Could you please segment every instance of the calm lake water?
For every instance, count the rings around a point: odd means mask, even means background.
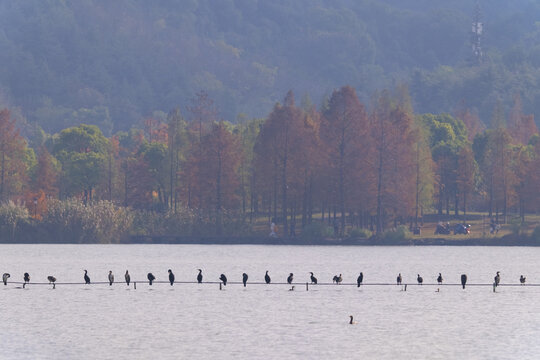
[[[149,271],[159,280],[167,280],[167,269],[171,268],[179,281],[194,281],[198,268],[202,268],[207,281],[216,281],[221,273],[225,273],[230,281],[240,281],[243,271],[250,275],[249,281],[262,281],[266,269],[275,281],[283,282],[291,271],[296,281],[306,283],[312,270],[321,282],[331,282],[333,275],[342,273],[344,282],[355,282],[357,274],[362,270],[365,283],[394,282],[397,274],[402,273],[404,282],[416,283],[416,274],[422,274],[425,283],[434,283],[438,273],[442,272],[445,282],[459,283],[460,273],[468,273],[469,283],[491,283],[497,270],[501,272],[501,283],[518,283],[520,274],[526,275],[528,283],[540,284],[540,248],[430,247],[340,247],[145,245],[0,245],[0,272],[10,272],[12,281],[22,281],[24,272],[30,272],[32,282],[45,282],[48,275],[55,275],[59,282],[83,282],[83,270],[87,269],[92,281],[107,281],[108,270],[112,270],[118,282],[113,285],[57,285],[54,290],[48,285],[31,285],[24,289],[15,283],[0,287],[0,332],[2,336],[0,359],[320,359],[540,359],[540,286],[501,287],[494,294],[491,287],[473,287],[441,286],[409,286],[406,292],[397,286],[311,286],[308,292],[301,284],[292,292],[289,285],[227,285],[222,292],[217,284],[155,284],[151,287],[144,281]],[[136,290],[123,284],[123,274],[127,268],[138,283]],[[358,325],[348,325],[349,315],[354,315]]]

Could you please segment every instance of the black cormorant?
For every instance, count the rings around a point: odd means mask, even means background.
[[[147,274],[147,278],[149,281],[149,285],[153,285],[152,284],[155,279],[155,276],[151,273],[149,273]]]
[[[246,287],[248,278],[248,274],[247,273],[243,273],[242,275],[242,279],[244,287]]]
[[[417,281],[419,285],[422,285],[423,281],[423,279],[418,273],[417,276]]]
[[[9,277],[10,279],[10,274],[8,273],[4,273],[3,276],[3,281],[4,285],[7,285],[7,281]]]
[[[87,270],[84,270],[84,276],[85,284],[90,284],[90,282],[91,284],[90,279],[87,273]]]
[[[520,282],[521,284],[525,284],[526,280],[526,279],[522,274],[520,277]]]
[[[268,276],[268,271],[267,269],[265,276],[265,280],[266,284],[270,284],[271,283],[271,279],[269,275]]]
[[[293,273],[290,273],[288,277],[287,278],[287,283],[290,284],[292,283],[293,279]]]
[[[443,280],[441,273],[440,272],[437,278],[437,280],[438,284],[442,284]]]
[[[402,277],[401,273],[399,273],[396,280],[397,281],[397,285],[401,285],[402,283]]]
[[[353,316],[351,315],[349,316],[350,318],[349,324],[353,325],[356,324],[357,324],[357,322],[353,320]]]
[[[224,286],[226,286],[227,282],[227,277],[223,274],[221,274],[219,278],[222,281]]]
[[[314,273],[312,272],[310,272],[311,276],[310,274],[310,279],[312,284],[317,284],[317,279],[318,278],[314,277]]]
[[[130,285],[130,275],[128,271],[129,270],[126,270],[125,277],[125,281],[128,286]]]
[[[171,286],[173,286],[175,280],[175,276],[170,268],[169,270],[168,268],[169,277],[169,281]]]
[[[112,287],[112,285],[114,282],[114,276],[111,270],[109,272],[108,278],[110,287],[111,285]]]
[[[339,274],[339,276],[334,276],[333,281],[334,279],[335,283],[339,285],[342,281],[342,274]]]
[[[30,275],[28,273],[24,273],[24,282],[27,283],[30,281]]]
[[[462,274],[461,277],[461,281],[462,287],[464,290],[467,282],[467,276],[466,274]]]
[[[500,273],[501,272],[497,271],[496,276],[494,278],[494,286],[497,287],[499,285],[500,281]]]
[[[203,278],[202,271],[201,269],[198,269],[199,272],[197,276],[197,281],[198,283],[202,283]]]
[[[361,271],[357,279],[357,287],[360,287],[363,281],[363,274]]]
[[[56,278],[53,276],[48,276],[47,279],[49,280],[49,284],[52,283],[53,285],[53,290],[55,287]]]

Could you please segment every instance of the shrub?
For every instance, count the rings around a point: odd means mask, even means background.
[[[334,233],[333,229],[322,222],[314,222],[307,225],[302,229],[301,238],[308,239],[317,239],[333,237]]]
[[[28,210],[25,206],[9,201],[0,205],[0,238],[13,241],[15,238],[15,233],[17,228],[20,223],[29,222],[29,215]]]
[[[349,233],[349,237],[354,238],[369,238],[372,236],[372,232],[370,230],[363,228],[353,228]]]
[[[404,240],[411,238],[412,235],[408,228],[404,225],[401,225],[396,228],[391,230],[385,231],[382,235],[382,239],[386,242],[390,242],[390,243],[403,241]]]

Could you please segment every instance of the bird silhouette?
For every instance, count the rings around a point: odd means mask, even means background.
[[[360,287],[363,281],[363,274],[361,271],[357,279],[357,287]]]
[[[417,277],[417,281],[419,285],[422,285],[423,281],[423,279],[418,273]]]
[[[522,274],[520,277],[520,282],[523,286],[524,283],[525,285],[526,279]]]
[[[170,284],[172,287],[175,281],[175,276],[170,268],[169,270],[168,268],[169,280]]]
[[[443,280],[441,273],[440,272],[437,278],[437,280],[438,284],[442,284]]]
[[[248,274],[247,273],[243,273],[242,276],[242,278],[243,286],[246,287],[248,278]]]
[[[26,271],[24,274],[24,283],[28,283],[30,280],[30,276]]]
[[[501,272],[497,271],[496,276],[494,278],[494,285],[495,287],[499,286],[500,282],[500,273]]]
[[[310,279],[312,284],[317,284],[317,278],[315,277],[313,272],[310,272],[311,276],[310,274]]]
[[[91,283],[90,278],[87,273],[87,270],[84,270],[84,276],[85,284],[89,284]]]
[[[128,286],[130,285],[130,275],[128,271],[129,270],[126,270],[125,277],[125,281]]]
[[[3,281],[4,285],[7,285],[8,278],[10,278],[10,274],[8,273],[4,273],[2,279],[3,277]]]
[[[114,282],[114,276],[112,272],[112,270],[110,270],[108,276],[109,284],[111,287]]]
[[[53,286],[53,290],[55,287],[56,278],[53,276],[48,276],[47,279],[49,280],[49,284],[51,284],[52,282]]]
[[[219,278],[222,281],[224,286],[226,286],[227,282],[227,277],[223,274],[221,274]]]
[[[197,281],[198,283],[202,283],[203,278],[202,271],[201,269],[198,269],[199,272],[197,276]]]
[[[336,282],[338,285],[342,282],[343,278],[342,280],[342,274],[338,274],[340,275],[336,278]]]
[[[287,283],[290,284],[292,283],[293,279],[293,273],[290,273],[288,277],[287,278]]]
[[[349,316],[350,318],[349,324],[353,325],[358,323],[356,321],[355,322],[352,315]]]
[[[270,284],[271,283],[271,279],[269,275],[268,274],[268,270],[266,270],[265,279],[266,284]]]
[[[153,285],[152,284],[155,279],[155,276],[151,273],[149,273],[147,274],[147,278],[149,281],[149,285]]]
[[[401,273],[399,273],[396,280],[397,284],[397,285],[401,285],[402,283],[402,277]]]
[[[461,277],[461,281],[462,287],[464,290],[467,282],[467,276],[466,274],[462,274]]]

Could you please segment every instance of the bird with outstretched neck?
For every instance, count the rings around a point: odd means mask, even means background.
[[[91,283],[90,278],[88,275],[87,270],[84,270],[84,278],[85,284],[89,284]]]
[[[356,321],[355,322],[352,315],[349,316],[350,318],[349,324],[353,325],[358,323]]]
[[[3,276],[3,281],[4,285],[7,285],[7,282],[10,277],[10,274],[8,273],[4,273]]]
[[[310,279],[312,284],[317,284],[317,278],[315,277],[313,272],[310,272],[311,276],[310,274]]]

